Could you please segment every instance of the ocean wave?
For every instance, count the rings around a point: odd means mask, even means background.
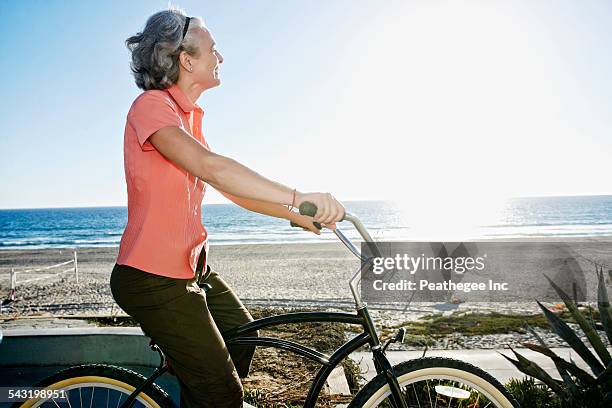
[[[375,202],[345,202],[348,212],[357,214],[374,239],[390,241],[413,240],[430,241],[434,240],[506,238],[612,236],[612,196],[593,197],[566,197],[511,200],[509,206],[494,218],[487,221],[486,225],[474,225],[462,229],[449,225],[447,229],[433,216],[430,228],[420,220],[420,225],[408,225],[401,204],[381,201]],[[118,247],[127,219],[127,208],[111,208],[8,210],[0,210],[0,248],[63,248],[86,247]],[[248,212],[232,204],[206,205],[203,218],[211,243],[221,245],[276,243],[310,243],[336,240],[335,235],[327,230],[320,236],[289,226],[287,221]],[[339,223],[338,227],[350,239],[358,241],[360,237],[353,227],[347,223]]]

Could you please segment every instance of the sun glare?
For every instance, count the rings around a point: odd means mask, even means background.
[[[403,3],[369,23],[366,43],[355,44],[352,73],[345,83],[335,111],[323,122],[320,133],[328,146],[343,151],[342,159],[347,166],[359,162],[359,174],[345,190],[352,191],[366,187],[373,195],[392,199],[420,217],[412,221],[421,222],[431,229],[433,220],[444,226],[454,225],[457,231],[495,218],[505,198],[540,188],[543,180],[532,175],[550,166],[559,166],[551,158],[549,147],[554,141],[558,154],[571,156],[571,150],[562,144],[563,134],[576,139],[576,133],[562,119],[562,99],[555,85],[555,75],[548,57],[536,44],[542,40],[533,30],[535,25],[522,17],[522,25],[517,24],[518,17],[498,3],[482,3],[475,7],[450,2],[437,6],[430,3]]]

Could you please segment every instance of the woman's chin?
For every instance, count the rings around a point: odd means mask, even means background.
[[[221,79],[219,78],[215,78],[209,81],[204,85],[204,90],[212,88],[219,86],[221,83]]]

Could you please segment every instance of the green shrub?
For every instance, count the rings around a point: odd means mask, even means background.
[[[560,408],[562,407],[560,399],[544,384],[535,382],[534,378],[517,379],[513,379],[505,385],[508,390],[522,407],[555,408]]]
[[[612,358],[597,330],[601,326],[610,343],[612,343],[612,313],[603,276],[603,268],[597,271],[598,283],[598,306],[600,322],[599,327],[592,319],[588,319],[581,313],[576,304],[558,285],[545,275],[550,284],[562,299],[571,315],[587,338],[595,353],[590,350],[577,333],[562,319],[539,302],[538,303],[552,329],[566,342],[571,346],[574,351],[589,367],[589,372],[582,369],[572,360],[568,361],[562,358],[549,348],[530,326],[527,327],[540,344],[524,343],[525,347],[549,357],[553,361],[562,380],[555,379],[539,366],[512,349],[517,360],[503,356],[524,373],[539,380],[550,388],[557,396],[564,407],[578,408],[607,407],[612,406]]]

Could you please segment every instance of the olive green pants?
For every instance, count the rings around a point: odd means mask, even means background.
[[[181,408],[210,407],[242,407],[243,391],[240,379],[248,375],[255,347],[249,346],[226,346],[220,333],[254,320],[250,314],[233,291],[216,271],[207,266],[205,275],[200,280],[201,270],[191,279],[176,279],[153,274],[125,265],[116,264],[112,272],[110,283],[112,294],[117,304],[140,324],[141,328],[164,352],[179,382],[181,391],[180,404]],[[205,292],[198,286],[198,282],[211,284],[212,288]],[[259,335],[255,331],[251,336]]]

